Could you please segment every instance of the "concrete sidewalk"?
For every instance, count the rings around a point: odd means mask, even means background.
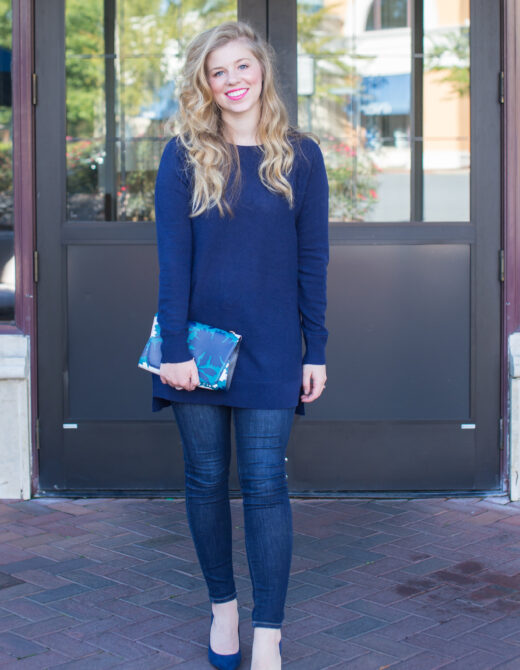
[[[520,505],[501,497],[397,500],[293,499],[294,551],[285,620],[282,629],[284,669],[291,670],[323,670],[327,668],[425,670],[441,667],[445,670],[520,669]],[[50,499],[0,503],[0,669],[93,669],[116,668],[152,670],[162,668],[201,670],[212,667],[207,662],[210,606],[186,520],[184,499]],[[242,670],[250,667],[252,594],[245,552],[241,498],[232,500],[234,539],[234,561],[241,620]]]

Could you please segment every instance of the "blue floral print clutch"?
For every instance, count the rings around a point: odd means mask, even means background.
[[[229,390],[238,355],[239,348],[242,336],[232,331],[228,331],[193,321],[188,321],[188,347],[194,358],[197,366],[199,377],[199,387],[211,390]],[[138,362],[138,367],[158,375],[161,363],[161,345],[162,341],[158,319],[158,314],[155,313],[150,337],[145,346]]]

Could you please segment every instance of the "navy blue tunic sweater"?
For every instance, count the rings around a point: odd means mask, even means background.
[[[220,216],[216,207],[190,219],[190,169],[186,170],[185,150],[175,136],[165,147],[157,174],[155,200],[159,277],[158,314],[162,338],[162,361],[174,363],[193,359],[187,344],[188,319],[239,333],[242,337],[238,358],[229,390],[177,390],[161,381],[159,375],[152,374],[153,390],[152,411],[158,411],[173,401],[255,408],[294,408],[297,414],[306,414],[300,398],[302,391],[302,363],[326,364],[325,351],[328,334],[325,324],[327,267],[329,258],[328,225],[328,184],[322,153],[318,144],[309,137],[299,136],[290,140],[295,150],[295,159],[289,178],[296,201],[292,209],[284,196],[270,191],[259,180],[258,169],[262,156],[262,146],[238,146],[241,172],[240,194],[232,204],[234,216]],[[229,184],[233,183],[235,172],[232,168]],[[306,351],[303,356],[302,333]]]

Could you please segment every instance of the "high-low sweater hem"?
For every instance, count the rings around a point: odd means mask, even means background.
[[[152,402],[152,411],[158,411],[170,405],[172,401],[200,404],[222,405],[236,407],[252,407],[260,409],[289,408],[295,407],[295,412],[303,414],[303,405],[299,399],[301,384],[301,379],[297,379],[290,382],[252,383],[232,383],[228,391],[197,388],[192,391],[174,389],[170,386],[162,384],[158,378],[157,388],[154,390]]]

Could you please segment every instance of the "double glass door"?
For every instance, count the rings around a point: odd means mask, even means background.
[[[153,206],[154,178],[166,137],[165,125],[178,109],[176,82],[186,45],[195,34],[225,20],[249,20],[276,49],[280,88],[294,124],[319,136],[330,183],[330,243],[327,325],[329,332],[326,393],[296,418],[288,450],[289,485],[292,492],[434,490],[487,490],[499,487],[500,295],[498,256],[500,245],[500,108],[496,90],[500,59],[500,5],[479,0],[346,0],[342,2],[251,0],[210,3],[200,0],[50,0],[36,4],[35,37],[39,97],[36,115],[38,179],[37,227],[41,270],[38,297],[40,488],[46,492],[166,492],[184,489],[181,440],[171,412],[151,413],[151,379],[136,366],[156,305],[158,273]],[[230,487],[239,490],[234,462]]]

